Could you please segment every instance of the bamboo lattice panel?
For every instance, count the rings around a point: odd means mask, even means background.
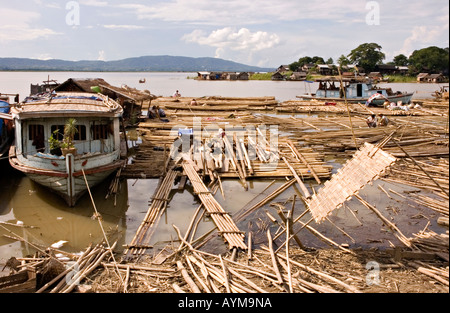
[[[327,181],[317,194],[313,195],[308,205],[311,213],[318,224],[324,219],[334,210],[339,207],[359,190],[367,184],[375,179],[389,167],[396,159],[394,156],[371,144],[366,142],[363,148],[357,151],[351,160],[347,161],[343,168],[339,169],[337,173],[332,176],[331,180]]]

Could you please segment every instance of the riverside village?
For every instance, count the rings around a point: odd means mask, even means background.
[[[0,134],[2,185],[0,215],[0,293],[351,293],[449,293],[449,126],[448,51],[446,47],[446,65],[443,69],[418,67],[412,57],[405,64],[400,56],[391,64],[324,60],[318,57],[306,57],[268,72],[213,70],[201,69],[184,73],[126,73],[40,72],[32,74],[40,80],[27,80],[27,72],[2,72],[6,78],[21,74],[28,89],[25,93],[0,86]],[[272,305],[270,298],[259,297],[221,300],[220,306],[268,307]],[[212,311],[217,304],[212,300],[196,300],[186,295],[171,305]],[[159,80],[170,83],[171,93],[161,94],[155,87]],[[270,94],[284,88],[293,89],[293,96]],[[257,96],[239,92],[245,90],[261,88]],[[368,44],[360,49],[377,49]]]

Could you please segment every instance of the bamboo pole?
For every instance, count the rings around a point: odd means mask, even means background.
[[[176,262],[178,270],[180,270],[181,274],[185,281],[188,285],[192,291],[192,292],[197,293],[201,293],[200,289],[198,287],[189,275],[186,269],[181,262],[182,261],[178,261]]]
[[[412,244],[410,240],[400,231],[397,226],[392,223],[382,215],[380,211],[363,199],[358,195],[354,196],[365,206],[369,209],[373,211],[383,222],[385,225],[391,229],[396,237],[404,244],[408,247],[411,248],[415,248],[414,244]]]
[[[268,229],[267,232],[268,243],[270,255],[271,255],[273,269],[276,274],[278,281],[278,282],[280,285],[284,284],[284,282],[278,267],[275,254],[274,252],[272,238],[270,233],[270,229]]]
[[[320,178],[317,175],[315,171],[310,165],[307,161],[305,157],[299,152],[292,141],[288,139],[287,142],[289,146],[297,157],[305,164],[310,171],[311,173],[314,177],[318,184],[321,184]]]
[[[283,160],[288,167],[292,173],[297,182],[302,190],[304,195],[306,199],[310,199],[311,197],[311,195],[306,187],[297,174],[295,170],[290,164],[285,157],[282,157]]]

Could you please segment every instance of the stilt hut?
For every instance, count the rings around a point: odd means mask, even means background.
[[[121,105],[124,111],[123,115],[124,119],[127,124],[133,124],[137,123],[142,112],[142,108],[144,101],[150,101],[157,98],[148,91],[149,90],[141,91],[124,85],[120,87],[112,86],[103,79],[99,78],[83,79],[70,78],[54,89],[55,91],[59,92],[63,91],[78,92],[101,93],[113,99]]]

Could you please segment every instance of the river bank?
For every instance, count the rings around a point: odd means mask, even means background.
[[[14,256],[40,273],[46,269],[42,266],[48,258],[77,262],[81,265],[79,272],[85,279],[69,288],[73,292],[193,292],[190,277],[202,292],[247,291],[290,292],[329,292],[339,291],[384,292],[448,292],[448,228],[438,223],[438,218],[448,216],[448,196],[448,109],[426,104],[407,115],[392,115],[392,127],[368,129],[365,120],[367,111],[357,111],[336,113],[321,105],[313,111],[283,113],[273,110],[285,105],[265,105],[272,110],[248,110],[249,99],[243,100],[235,93],[227,97],[239,102],[243,110],[227,109],[218,112],[219,102],[192,111],[187,104],[194,95],[166,102],[167,121],[145,119],[137,126],[135,138],[138,142],[129,167],[137,169],[133,177],[124,176],[121,183],[126,186],[118,196],[116,210],[113,199],[104,199],[107,187],[97,189],[94,198],[103,219],[93,218],[91,201],[86,197],[75,210],[61,209],[45,190],[28,183],[21,176],[12,194],[5,181],[2,196],[8,199],[16,197],[14,202],[5,201],[1,220],[12,225],[3,224],[1,246],[17,245],[21,255]],[[292,239],[287,252],[285,242],[289,211],[294,220],[307,210],[302,189],[295,179],[289,188],[279,189],[293,178],[286,163],[280,163],[281,176],[276,178],[252,179],[249,173],[244,176],[249,188],[245,189],[239,177],[217,179],[214,189],[210,186],[216,200],[234,220],[244,211],[256,207],[252,214],[235,224],[244,235],[244,242],[250,249],[232,253],[227,248],[210,217],[199,215],[200,196],[189,179],[175,181],[167,198],[155,197],[165,170],[177,165],[167,157],[168,149],[177,137],[179,128],[190,127],[199,120],[205,136],[216,133],[219,127],[277,127],[282,152],[289,164],[295,164],[295,155],[285,143],[286,138],[291,140],[313,170],[329,167],[330,171],[318,175],[320,183],[315,180],[306,164],[299,162],[294,168],[300,177],[304,175],[306,187],[313,195],[350,160],[359,146],[366,142],[376,144],[396,130],[395,138],[401,149],[393,141],[382,148],[399,158],[399,162],[377,180],[361,189],[358,194],[365,202],[353,198],[332,214],[326,222],[304,226],[310,218],[307,213],[293,225],[292,233],[299,231],[298,238],[304,247],[299,249],[296,240]],[[156,200],[163,201],[147,252],[139,259],[122,259],[123,254]],[[367,284],[366,278],[373,268],[367,269],[371,256],[380,266],[380,285]],[[60,240],[69,241],[60,248],[50,248],[51,244]],[[9,260],[8,250],[2,249],[2,264]],[[100,230],[99,223],[104,223],[109,245]],[[297,104],[296,107],[311,108],[312,104]],[[150,167],[153,177],[141,171]],[[78,225],[69,221],[75,217],[81,221]],[[379,208],[380,215],[373,214],[373,207]],[[214,101],[203,95],[200,101]],[[55,237],[50,236],[57,230],[62,232]],[[109,248],[117,241],[112,254]],[[157,99],[162,106],[166,99]],[[203,175],[206,183],[209,175]]]

